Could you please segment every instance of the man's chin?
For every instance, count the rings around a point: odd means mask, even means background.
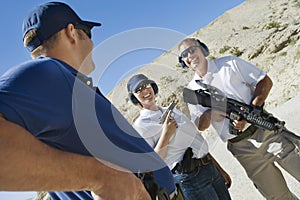
[[[87,75],[94,71],[95,70],[95,66],[94,62],[91,62],[87,63],[89,62],[84,62],[83,65],[81,65],[79,72],[81,72],[83,74]]]

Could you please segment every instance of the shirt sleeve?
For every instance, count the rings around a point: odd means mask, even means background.
[[[66,84],[66,80],[55,64],[51,62],[44,62],[33,65],[31,64],[21,66],[20,69],[14,69],[3,75],[0,79],[0,112],[4,115],[6,119],[23,127],[30,131],[33,135],[38,136],[42,133],[53,130],[60,130],[69,123],[64,117],[64,113],[71,111],[70,102],[71,99],[63,98],[66,96],[72,96],[61,92],[64,91],[71,91],[68,84]]]
[[[191,116],[191,121],[194,122],[195,122],[197,118],[201,116],[205,111],[209,109],[210,108],[206,108],[200,105],[196,105],[188,104],[188,108]]]
[[[133,126],[134,128],[145,140],[152,148],[155,148],[156,143],[154,139],[152,138],[154,137],[150,137],[148,136],[152,134],[150,133],[149,133],[149,129],[148,129],[146,124],[142,123],[140,119],[139,118],[134,122]],[[148,132],[149,134],[147,134]]]
[[[47,135],[47,145],[50,142],[56,143],[58,139],[61,144],[60,148],[73,152],[77,151],[84,155],[87,151],[90,155],[125,168],[130,170],[135,173],[152,170],[159,186],[167,189],[170,193],[174,191],[175,187],[173,177],[166,163],[162,160],[113,105],[104,97],[95,93],[93,89],[84,84],[80,81],[74,83],[74,75],[64,71],[55,62],[43,63],[36,62],[37,65],[32,65],[31,61],[29,65],[8,73],[0,78],[0,97],[2,104],[0,102],[0,113],[2,113],[7,117],[9,121],[16,122],[28,130],[40,139]],[[77,144],[72,142],[76,140]]]
[[[254,88],[255,88],[259,81],[260,81],[266,76],[266,72],[262,70],[256,66],[251,63],[244,60],[236,57],[235,59],[233,61],[238,73],[239,73],[244,82],[248,84],[249,87]]]

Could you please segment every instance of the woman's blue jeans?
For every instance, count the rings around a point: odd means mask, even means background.
[[[186,174],[173,174],[176,183],[177,183],[181,186],[184,197],[185,195],[185,200],[219,200],[217,199],[223,200],[227,200],[231,199],[231,198],[226,185],[224,179],[215,166],[212,161],[210,164],[197,167],[192,173]]]

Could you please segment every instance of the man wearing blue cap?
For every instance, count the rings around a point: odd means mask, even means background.
[[[0,157],[1,161],[0,180],[0,189],[7,191],[48,191],[52,199],[111,199],[146,200],[150,198],[141,181],[134,174],[147,171],[152,171],[159,188],[165,188],[168,198],[173,199],[176,193],[173,177],[167,166],[146,142],[140,136],[106,98],[102,95],[98,89],[92,86],[92,80],[86,76],[95,68],[91,54],[93,47],[93,43],[91,39],[91,29],[102,24],[82,20],[68,5],[58,2],[50,2],[38,6],[23,20],[23,41],[25,46],[31,53],[34,59],[21,64],[11,69],[0,78]]]

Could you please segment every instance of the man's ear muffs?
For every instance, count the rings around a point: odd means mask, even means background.
[[[209,56],[209,50],[206,44],[205,44],[198,39],[194,38],[194,39],[199,45],[201,50],[205,57]],[[182,68],[186,70],[187,68],[188,70],[188,67],[182,59],[181,55],[180,57],[179,55],[178,60],[179,64]]]
[[[135,105],[138,105],[140,103],[137,98],[136,98],[132,92],[131,91],[128,95],[129,100]],[[155,96],[158,92],[158,88],[157,84],[153,82],[152,84],[151,82],[151,88],[152,86]]]
[[[195,39],[199,44],[201,48],[202,52],[206,58],[207,57],[209,56],[209,50],[206,44],[205,44],[198,39]]]
[[[187,70],[189,68],[182,59],[182,58],[180,55],[178,58],[179,65],[185,70]]]

